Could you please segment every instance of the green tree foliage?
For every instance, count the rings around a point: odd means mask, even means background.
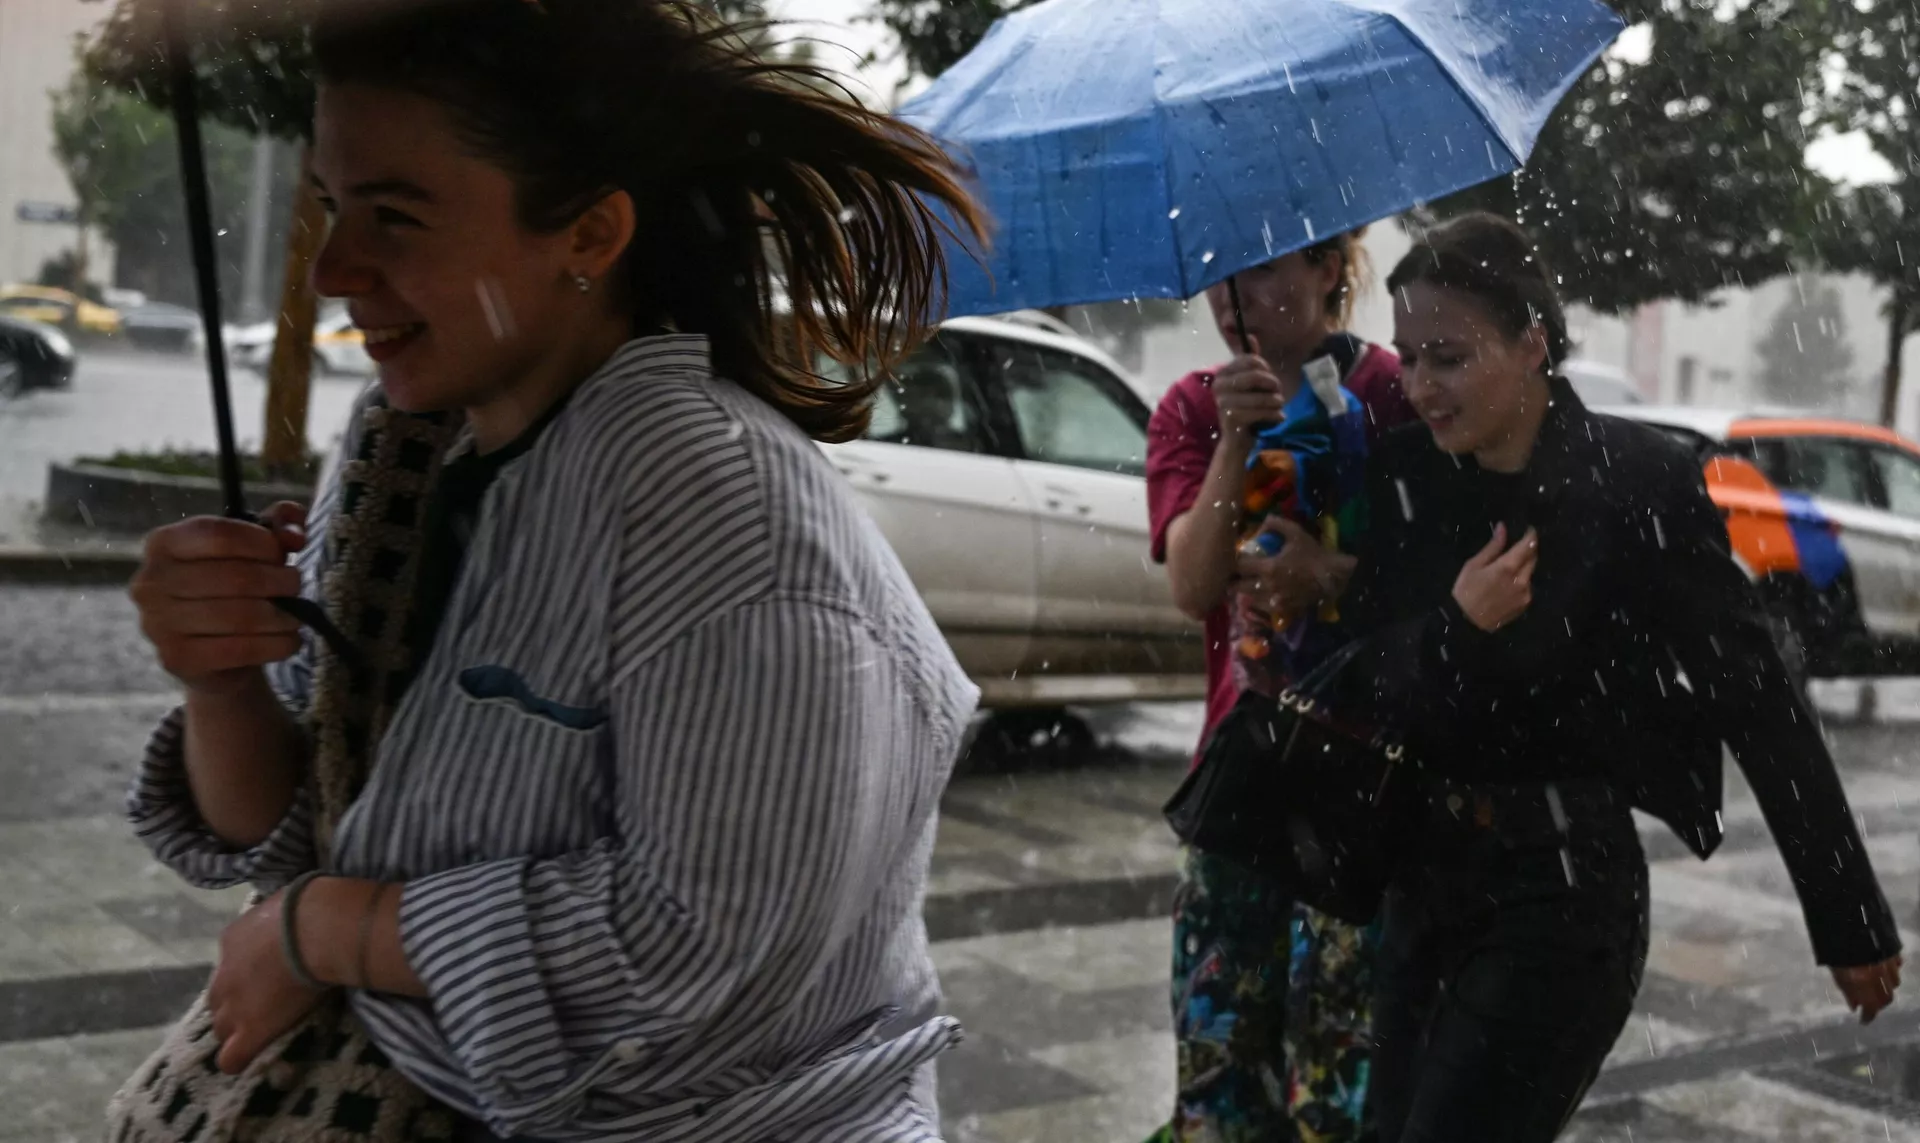
[[[1828,284],[1794,289],[1774,317],[1768,331],[1756,348],[1761,359],[1761,386],[1769,400],[1793,405],[1820,406],[1829,404],[1851,386],[1854,357],[1846,329],[1843,306],[1838,290]]]
[[[314,93],[311,53],[303,27],[287,21],[274,26],[268,35],[257,34],[262,6],[258,0],[190,0],[192,44],[202,116],[251,134],[268,133],[291,140],[309,133]],[[167,73],[160,45],[160,0],[116,0],[87,51],[85,65],[90,77],[164,111],[169,106]]]
[[[1662,298],[1698,302],[1727,286],[1753,285],[1790,271],[1807,252],[1804,239],[1833,188],[1806,168],[1807,86],[1816,84],[1830,36],[1824,0],[1757,0],[1739,7],[1706,0],[1637,0],[1616,5],[1650,45],[1642,61],[1609,54],[1574,88],[1549,121],[1528,164],[1513,177],[1490,182],[1437,205],[1441,215],[1482,207],[1515,216],[1533,227],[1567,297],[1606,312],[1619,312]]]
[[[969,52],[1001,16],[1028,6],[1038,0],[874,0],[875,17],[899,39],[905,62],[914,74],[928,78],[937,77]]]
[[[1920,0],[1854,0],[1838,6],[1842,19],[1835,43],[1832,72],[1838,79],[1831,123],[1838,129],[1861,132],[1894,172],[1891,183],[1855,189],[1823,217],[1821,256],[1832,267],[1865,274],[1887,291],[1885,342],[1880,416],[1883,423],[1893,425],[1899,407],[1902,382],[1901,356],[1907,340],[1920,326],[1920,172],[1920,40]]]
[[[106,233],[119,255],[114,281],[162,299],[191,303],[194,296],[187,247],[176,133],[168,115],[114,88],[102,86],[78,69],[66,88],[53,93],[52,122],[56,154],[72,184],[83,218]],[[224,284],[229,294],[237,286],[242,218],[250,188],[251,140],[232,128],[214,126],[206,132],[205,141],[216,229],[225,233],[219,242]],[[87,276],[100,281],[109,277],[93,266]]]

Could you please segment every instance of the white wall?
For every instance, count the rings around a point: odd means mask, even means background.
[[[22,200],[73,205],[74,193],[52,152],[50,91],[66,86],[73,67],[73,41],[76,34],[90,29],[103,18],[110,5],[83,3],[79,0],[0,0],[0,282],[31,281],[44,261],[77,244],[74,226],[18,222],[15,211]],[[89,255],[99,281],[111,264],[111,253],[97,236],[89,241]]]

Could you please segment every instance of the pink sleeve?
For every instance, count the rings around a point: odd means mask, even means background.
[[[1146,474],[1152,558],[1157,562],[1165,563],[1167,532],[1172,522],[1192,507],[1205,481],[1218,437],[1218,421],[1203,374],[1190,374],[1166,392],[1149,423]]]

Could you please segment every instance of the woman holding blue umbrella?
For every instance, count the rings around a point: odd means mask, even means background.
[[[1350,460],[1363,463],[1365,439],[1412,418],[1393,354],[1342,331],[1364,277],[1364,253],[1352,232],[1243,272],[1206,293],[1222,339],[1243,351],[1225,366],[1184,376],[1164,396],[1149,426],[1148,489],[1155,557],[1165,563],[1176,603],[1206,625],[1209,731],[1248,684],[1267,689],[1311,668],[1341,637],[1338,626],[1310,613],[1345,587],[1357,537],[1308,533],[1327,512],[1292,511],[1248,512],[1250,462],[1290,452],[1261,446],[1324,409],[1306,375],[1328,369],[1356,405],[1343,418],[1356,429]],[[1217,854],[1190,852],[1175,907],[1173,989],[1179,1077],[1176,1110],[1161,1139],[1349,1141],[1363,1137],[1372,936],[1296,905],[1270,882]],[[1280,543],[1276,554],[1242,550],[1249,527]]]

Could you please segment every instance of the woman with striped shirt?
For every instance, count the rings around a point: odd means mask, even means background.
[[[463,1120],[471,1139],[927,1140],[938,1137],[931,1062],[959,1033],[943,1016],[920,911],[938,801],[976,697],[890,551],[815,445],[862,431],[871,384],[832,385],[792,360],[896,361],[924,331],[944,280],[934,202],[978,236],[979,218],[937,148],[910,129],[819,91],[820,75],[754,59],[696,9],[659,0],[449,0],[373,6],[319,26],[314,181],[333,219],[314,281],[346,302],[381,369],[333,466],[309,515],[280,505],[261,526],[203,517],[157,531],[133,588],[145,631],[187,697],[156,733],[129,801],[136,828],[163,861],[198,886],[251,883],[268,895],[226,932],[209,1000],[222,1069],[239,1071],[336,988],[392,1066]],[[385,715],[342,741],[367,757],[365,781],[334,823],[311,774],[316,669],[332,656],[270,605],[271,598],[405,575],[414,586],[379,696]],[[341,532],[368,511],[358,465],[438,413],[454,435],[442,452],[420,449],[423,496],[387,495],[376,532]],[[374,535],[415,536],[418,555],[383,570]],[[378,626],[380,609],[361,606],[351,634]],[[795,316],[776,325],[775,280]]]

